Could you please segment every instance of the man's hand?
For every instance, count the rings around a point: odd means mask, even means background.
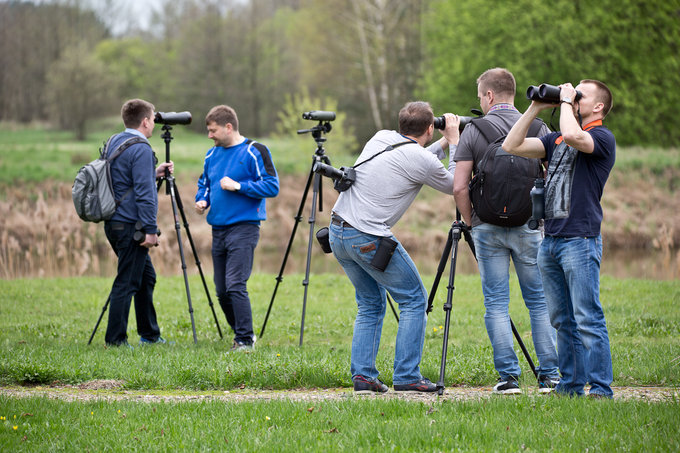
[[[170,162],[164,162],[159,165],[156,170],[156,178],[160,178],[165,176],[166,174],[166,167],[172,175],[173,171],[174,173],[174,164],[171,160]]]
[[[449,145],[457,145],[459,141],[460,135],[459,129],[460,121],[459,116],[451,113],[445,113],[444,116],[446,120],[446,124],[445,129],[441,132],[446,139]]]
[[[205,211],[207,207],[207,201],[203,200],[201,200],[195,203],[195,209],[198,214],[203,214]]]
[[[571,98],[573,103],[575,103],[576,95],[576,91],[572,84],[567,82],[563,84],[559,85],[560,91],[560,99],[567,97]]]
[[[226,176],[220,180],[220,185],[223,190],[234,191],[238,191],[241,187],[240,183],[237,182],[233,180],[230,177]]]
[[[145,239],[140,245],[143,247],[149,248],[154,247],[159,245],[159,239],[157,234],[146,234]]]

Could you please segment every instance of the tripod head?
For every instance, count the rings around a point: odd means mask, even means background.
[[[332,128],[330,121],[334,120],[336,116],[335,112],[329,111],[309,111],[302,114],[303,119],[319,121],[317,125],[309,129],[298,130],[297,134],[311,133],[317,145],[316,155],[323,156],[325,152],[323,144],[327,139],[322,135],[325,133],[329,133]]]

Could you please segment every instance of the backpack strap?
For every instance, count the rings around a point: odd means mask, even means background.
[[[483,117],[473,118],[471,122],[479,131],[486,141],[487,145],[476,166],[475,167],[475,173],[480,173],[479,168],[485,167],[481,164],[486,162],[490,145],[494,143],[501,138],[507,136],[509,129],[503,133],[499,127],[495,125]],[[537,118],[532,121],[527,134],[527,137],[537,137],[545,122]]]
[[[147,140],[137,136],[132,137],[126,140],[115,149],[111,157],[105,157],[108,152],[109,145],[112,140],[117,134],[110,137],[101,153],[101,158],[105,158],[108,164],[107,169],[107,177],[108,181],[111,186],[111,193],[115,193],[113,191],[110,166],[113,160],[120,156],[126,149],[135,144],[142,143],[148,143]],[[115,200],[116,207],[120,205],[132,190],[131,186],[119,200]]]
[[[503,136],[508,134],[509,130],[503,132],[496,126],[488,120],[483,117],[471,119],[471,123],[475,125],[487,142],[487,144],[491,144]],[[536,118],[532,122],[527,133],[527,137],[537,137],[544,123],[541,119]]]

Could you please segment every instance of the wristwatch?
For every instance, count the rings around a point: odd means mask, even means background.
[[[560,103],[567,103],[571,105],[573,105],[572,98],[567,96],[566,96],[561,99]]]

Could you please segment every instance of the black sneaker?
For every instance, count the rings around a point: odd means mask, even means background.
[[[414,383],[408,384],[394,384],[394,391],[404,391],[427,392],[433,392],[437,391],[437,386],[428,379],[423,377],[420,381]]]
[[[125,341],[118,343],[106,343],[106,346],[110,348],[114,348],[121,347],[130,350],[134,350],[134,347],[131,345],[125,340]]]
[[[388,387],[378,379],[372,381],[367,378],[363,376],[357,375],[352,378],[354,390],[356,393],[363,394],[368,394],[373,392],[378,393],[384,393],[388,391]]]
[[[508,395],[515,394],[520,394],[522,393],[517,380],[514,376],[510,376],[505,379],[499,379],[499,382],[495,385],[493,389],[493,393],[498,394]]]
[[[174,345],[174,342],[172,341],[169,342],[163,338],[159,336],[156,340],[149,340],[145,338],[141,337],[139,341],[140,346],[151,345],[161,344],[166,345]]]
[[[560,379],[556,377],[540,376],[538,380],[538,393],[551,393],[559,383]]]

